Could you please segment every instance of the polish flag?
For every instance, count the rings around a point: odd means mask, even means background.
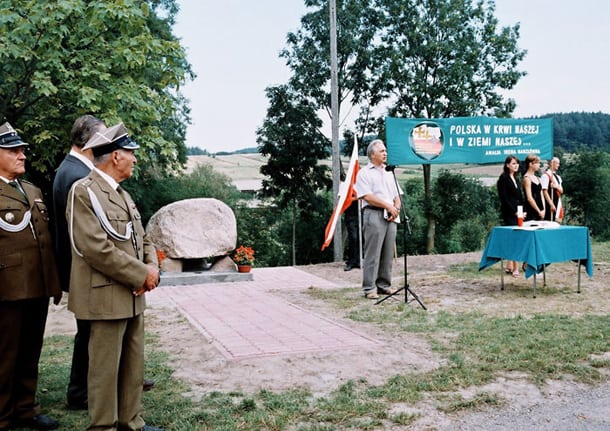
[[[340,184],[339,191],[339,200],[325,229],[325,240],[320,250],[324,250],[331,242],[333,238],[337,223],[340,217],[351,204],[353,201],[357,199],[357,194],[354,188],[354,186],[359,168],[358,153],[358,146],[355,136],[354,138],[354,145],[345,181]]]
[[[561,222],[564,216],[564,209],[562,205],[562,201],[559,197],[556,209],[555,218],[555,219],[557,222]]]

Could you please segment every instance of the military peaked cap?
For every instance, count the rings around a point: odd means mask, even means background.
[[[139,148],[139,145],[130,137],[126,128],[122,122],[116,125],[97,132],[93,135],[89,141],[84,145],[83,150],[92,149],[93,154],[95,157],[112,152],[119,149],[134,150]]]
[[[0,148],[4,148],[6,149],[20,147],[28,146],[29,144],[23,141],[19,136],[13,127],[7,122],[0,126]]]

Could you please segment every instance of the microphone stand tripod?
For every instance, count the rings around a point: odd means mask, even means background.
[[[403,223],[403,233],[402,237],[403,247],[404,282],[404,285],[394,293],[389,294],[383,298],[379,299],[375,304],[376,305],[396,295],[403,290],[405,291],[405,305],[410,302],[417,301],[423,310],[427,310],[427,308],[420,299],[410,288],[408,282],[408,270],[407,247],[406,249],[407,241],[407,230],[409,234],[411,234],[411,230],[408,217],[406,213],[403,197],[402,197],[394,169],[394,166],[386,166],[386,170],[392,171],[396,188],[399,198],[401,202],[400,213]],[[409,293],[414,298],[409,302]]]

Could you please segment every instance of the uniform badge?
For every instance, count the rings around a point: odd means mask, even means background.
[[[5,216],[6,221],[10,223],[14,221],[15,217],[15,215],[11,212],[7,212]]]

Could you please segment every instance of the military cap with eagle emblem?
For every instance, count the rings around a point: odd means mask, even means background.
[[[83,150],[92,149],[93,155],[96,157],[107,154],[119,149],[134,150],[139,148],[139,144],[130,137],[126,128],[122,122],[116,125],[99,131],[94,134],[88,142],[84,145]]]
[[[7,122],[6,122],[0,126],[0,148],[8,149],[13,148],[28,146],[29,144],[23,141],[19,136],[13,127]]]

